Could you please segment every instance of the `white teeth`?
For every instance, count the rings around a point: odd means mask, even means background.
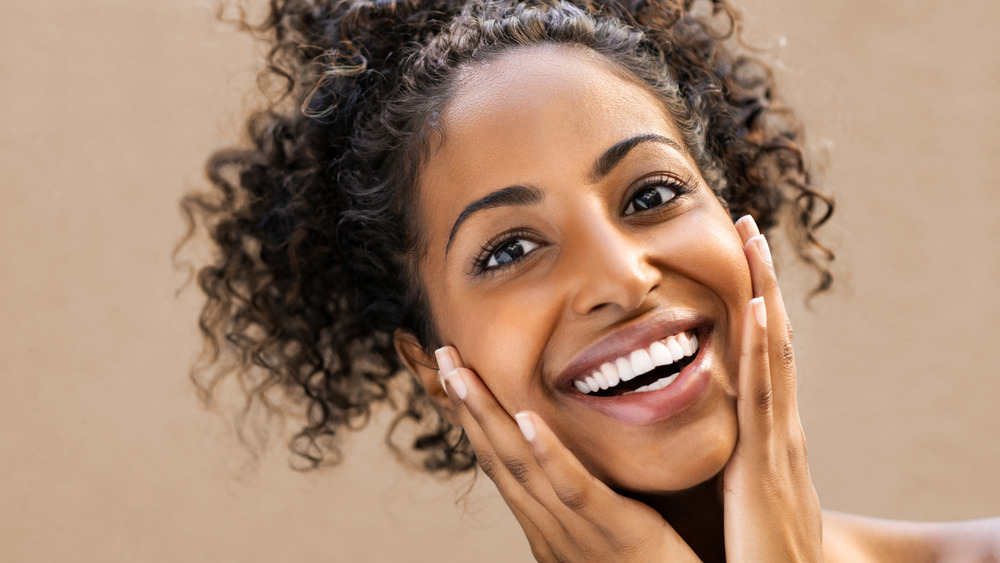
[[[601,365],[600,369],[610,387],[616,386],[620,381],[620,377],[617,369],[613,363],[607,362]]]
[[[591,377],[587,377],[585,381],[591,392],[596,392],[601,389],[600,385]]]
[[[666,387],[672,383],[676,379],[679,374],[673,374],[673,375],[660,379],[653,383],[638,388],[633,391],[624,392],[624,394],[639,393],[658,390]]]
[[[666,344],[672,355],[675,362],[685,357],[685,352],[684,350],[673,336],[672,336],[667,339]]]
[[[666,345],[659,341],[655,341],[650,347],[650,353],[652,360],[656,366],[668,365],[673,363],[673,357]]]
[[[619,358],[615,360],[615,366],[617,369],[621,381],[629,381],[635,377],[634,371],[632,369],[630,361],[625,358]]]
[[[613,388],[623,381],[627,381],[649,372],[658,367],[674,363],[685,357],[695,355],[698,350],[698,340],[694,333],[680,333],[652,343],[646,348],[636,350],[625,356],[604,363],[588,377],[572,381],[575,387],[584,395]],[[654,391],[670,385],[676,378],[676,373],[668,377],[661,378],[655,382],[625,393]]]
[[[607,389],[610,387],[608,382],[601,372],[596,371],[592,373],[592,377],[601,389]]]
[[[694,350],[691,346],[690,341],[686,333],[681,333],[675,336],[678,343],[679,343],[685,354],[685,356],[693,354]]]
[[[630,359],[631,366],[636,376],[641,375],[653,370],[655,366],[654,366],[650,355],[648,351],[644,349],[632,351]]]

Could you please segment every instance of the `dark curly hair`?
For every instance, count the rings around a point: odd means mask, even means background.
[[[451,95],[458,72],[513,47],[551,43],[573,45],[595,50],[618,71],[648,85],[675,117],[704,177],[734,218],[750,213],[765,232],[783,217],[799,256],[819,273],[818,292],[827,289],[832,279],[826,265],[833,256],[813,235],[832,213],[832,201],[813,186],[805,160],[801,127],[791,111],[777,102],[771,68],[740,45],[738,14],[723,0],[537,0],[523,3],[510,0],[270,0],[268,16],[261,24],[240,24],[271,45],[262,82],[272,95],[266,108],[249,117],[247,147],[218,150],[206,165],[213,191],[187,195],[181,204],[192,226],[206,226],[217,252],[213,262],[199,270],[198,281],[207,298],[200,317],[207,359],[192,371],[195,382],[208,401],[220,380],[233,375],[247,393],[246,409],[258,403],[271,407],[269,392],[277,387],[304,414],[305,424],[289,445],[308,468],[340,459],[338,442],[343,430],[365,423],[376,403],[389,402],[400,408],[395,423],[414,422],[419,429],[413,444],[418,463],[429,470],[460,471],[474,467],[475,457],[463,433],[436,414],[420,386],[399,374],[405,371],[393,346],[393,331],[400,327],[413,333],[427,352],[439,345],[414,264],[422,242],[411,204],[415,179],[426,156],[433,115]]]

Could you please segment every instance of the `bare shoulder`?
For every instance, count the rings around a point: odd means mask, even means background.
[[[824,558],[828,563],[851,562],[865,563],[886,562],[927,563],[950,562],[985,562],[1000,563],[1000,518],[941,523],[907,522],[865,517],[830,511],[823,511]]]

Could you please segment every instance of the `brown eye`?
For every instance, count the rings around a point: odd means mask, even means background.
[[[489,259],[485,266],[487,268],[492,268],[505,265],[514,261],[520,258],[539,247],[539,244],[527,239],[521,238],[509,239],[503,242],[494,249],[490,254]]]
[[[626,215],[660,206],[674,198],[677,194],[676,190],[667,186],[659,185],[639,190],[630,199],[629,204],[624,213]]]

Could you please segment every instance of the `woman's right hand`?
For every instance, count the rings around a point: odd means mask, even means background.
[[[617,494],[587,471],[537,414],[527,411],[510,416],[474,372],[463,366],[457,350],[449,346],[437,351],[438,364],[459,419],[474,448],[481,467],[495,484],[525,532],[533,554],[538,561],[553,562],[615,561],[630,562],[687,562],[700,561],[698,557],[661,515],[645,504]]]

